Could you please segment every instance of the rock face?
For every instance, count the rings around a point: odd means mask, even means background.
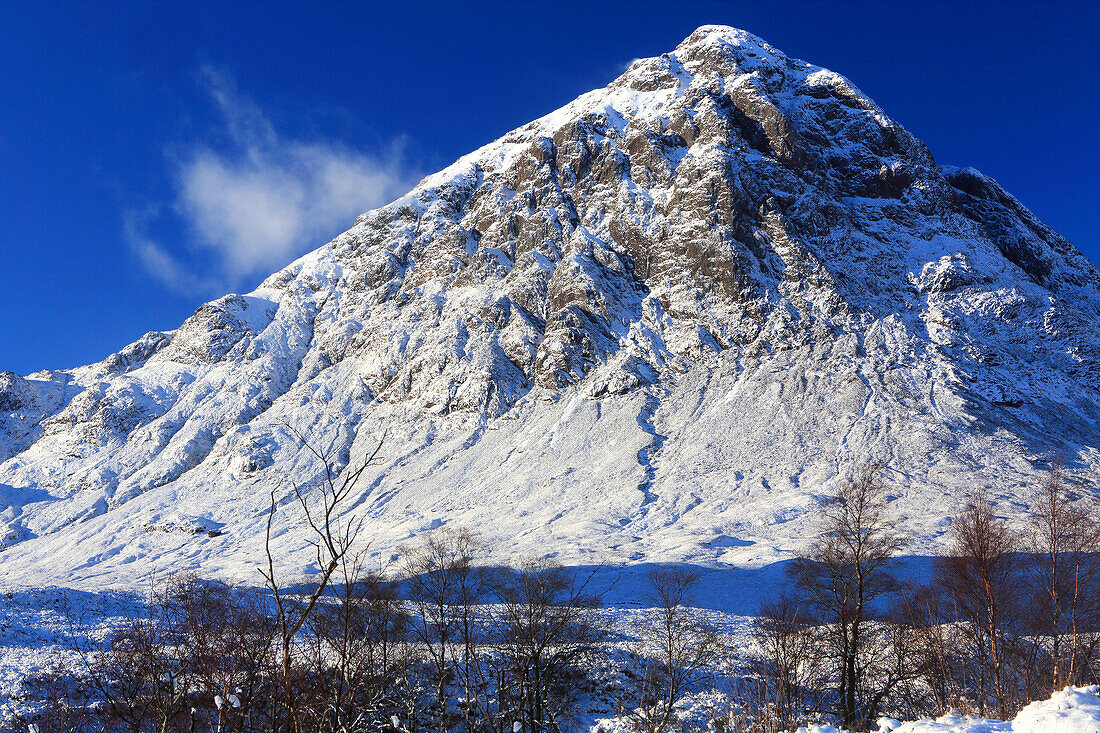
[[[280,552],[309,563],[290,485],[316,486],[319,465],[294,432],[343,466],[361,459],[384,434],[383,463],[365,474],[350,512],[365,518],[379,559],[412,535],[443,524],[472,526],[503,556],[555,553],[570,562],[682,561],[745,564],[770,562],[814,535],[811,511],[845,471],[868,460],[882,460],[914,552],[930,551],[970,491],[987,486],[1010,517],[1024,510],[1048,456],[1059,453],[1074,481],[1093,482],[1100,460],[1100,271],[981,172],[938,166],[927,149],[842,76],[788,57],[744,31],[707,25],[670,53],[636,62],[616,80],[466,156],[390,205],[361,216],[349,231],[267,279],[255,292],[207,303],[173,333],[152,333],[97,365],[0,381],[0,564],[0,582],[126,583],[145,572],[185,567],[252,581],[271,490],[282,508],[276,527]],[[179,516],[219,532],[150,532],[149,527],[177,526]]]

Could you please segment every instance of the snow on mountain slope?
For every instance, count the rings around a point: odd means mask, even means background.
[[[1100,465],[1100,271],[993,181],[974,170],[940,167],[925,148],[842,76],[791,58],[744,31],[706,25],[662,57],[637,61],[618,79],[468,155],[386,207],[362,215],[348,232],[268,278],[255,292],[207,303],[173,333],[150,333],[98,365],[0,380],[0,583],[126,586],[155,571],[183,568],[253,582],[271,489],[281,504],[274,543],[299,571],[312,569],[290,482],[316,487],[319,466],[290,430],[335,453],[340,467],[358,461],[385,435],[384,463],[366,474],[350,511],[363,517],[379,562],[415,534],[442,525],[473,527],[505,558],[551,553],[572,564],[668,561],[755,566],[781,559],[813,535],[812,509],[849,468],[882,459],[914,553],[933,551],[952,514],[977,487],[990,487],[1007,517],[1024,510],[1049,453],[1060,452],[1072,479],[1092,485]]]

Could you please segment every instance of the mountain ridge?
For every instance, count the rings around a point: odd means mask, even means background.
[[[785,56],[749,32],[704,25],[668,54],[634,62],[619,78],[459,159],[395,202],[360,216],[350,230],[267,278],[255,291],[205,303],[174,332],[152,332],[96,365],[29,376],[0,375],[0,504],[0,582],[125,583],[134,569],[188,568],[244,580],[259,549],[270,487],[283,486],[280,550],[297,559],[308,548],[288,509],[289,481],[311,488],[319,468],[293,434],[332,449],[338,469],[356,461],[385,433],[387,461],[366,479],[353,509],[368,520],[379,562],[415,534],[449,522],[479,529],[504,557],[555,551],[568,561],[637,562],[658,558],[706,564],[760,564],[780,560],[813,536],[812,509],[848,469],[870,460],[886,461],[898,512],[918,551],[932,551],[952,511],[977,487],[992,490],[1005,516],[1020,515],[1049,455],[1062,455],[1070,480],[1092,486],[1100,457],[1100,270],[992,180],[973,169],[939,166],[927,149],[842,76]],[[185,529],[217,526],[217,537]]]

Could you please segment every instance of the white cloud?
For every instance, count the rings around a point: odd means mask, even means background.
[[[196,275],[174,257],[158,242],[145,234],[148,221],[156,216],[156,207],[143,212],[133,211],[126,212],[124,220],[124,232],[131,249],[145,270],[169,287],[172,291],[186,295],[197,294],[210,297],[223,294],[231,288],[230,284],[216,279],[205,279]]]
[[[133,250],[149,272],[177,290],[208,294],[214,283],[224,283],[223,290],[241,283],[246,278],[268,274],[352,224],[357,214],[387,203],[408,191],[420,176],[405,164],[398,144],[382,155],[370,155],[331,141],[289,139],[279,134],[257,105],[238,92],[228,74],[208,67],[202,73],[206,89],[218,107],[230,146],[222,150],[205,143],[193,144],[174,157],[176,197],[171,209],[184,221],[192,236],[191,245],[213,254],[220,270],[215,277],[198,277],[158,243],[145,235],[142,217],[129,216],[125,226]]]

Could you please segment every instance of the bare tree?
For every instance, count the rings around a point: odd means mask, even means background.
[[[459,559],[456,570],[458,575],[457,596],[459,611],[457,619],[461,651],[456,655],[461,658],[454,661],[460,666],[463,689],[463,710],[468,730],[473,730],[476,707],[477,662],[479,653],[479,645],[482,639],[482,625],[476,609],[482,600],[483,590],[480,574],[473,572],[471,557],[482,548],[476,534],[463,528],[452,534],[452,554]]]
[[[428,652],[433,666],[438,724],[441,733],[448,728],[447,712],[448,684],[457,665],[467,700],[465,715],[469,718],[472,689],[472,656],[475,652],[475,632],[472,608],[477,600],[478,589],[472,571],[472,559],[477,540],[470,531],[445,529],[431,533],[421,546],[409,551],[405,563],[407,595],[416,613],[411,625],[411,631]],[[461,651],[462,660],[453,659],[456,640]]]
[[[501,607],[492,618],[503,655],[498,682],[498,731],[516,723],[532,733],[557,733],[571,711],[578,680],[585,677],[584,664],[590,661],[602,636],[590,619],[590,610],[598,604],[598,598],[585,592],[591,576],[579,583],[564,567],[548,558],[525,561],[519,568],[503,568],[490,581],[490,591]]]
[[[656,660],[642,680],[642,704],[636,714],[637,721],[646,731],[664,731],[674,722],[674,704],[681,696],[713,677],[713,669],[721,657],[722,646],[718,635],[697,621],[689,608],[692,593],[699,581],[698,571],[684,566],[656,566],[647,575],[650,585],[649,600],[656,610],[657,622],[643,621],[643,638]]]
[[[269,653],[275,630],[263,594],[181,574],[154,583],[146,604],[96,648],[76,648],[87,666],[82,688],[98,699],[85,700],[83,721],[99,718],[96,730],[161,731],[240,731],[266,728],[265,701],[269,687]]]
[[[987,699],[991,694],[1001,717],[1007,716],[1012,704],[1008,676],[1008,660],[1014,627],[1019,620],[1021,581],[1019,550],[1020,542],[1004,522],[995,517],[992,505],[983,490],[952,523],[949,555],[939,559],[936,565],[936,581],[948,595],[969,630],[972,654],[977,666],[976,685],[980,712],[985,713]]]
[[[816,705],[814,691],[819,674],[820,656],[814,619],[806,614],[797,600],[785,593],[775,600],[764,604],[754,622],[754,636],[764,655],[756,671],[764,681],[760,702],[763,709],[757,713],[766,720],[769,730],[793,730],[801,720],[804,711]]]
[[[1028,542],[1034,564],[1041,633],[1049,639],[1051,668],[1047,692],[1079,682],[1082,674],[1087,672],[1088,646],[1082,642],[1092,636],[1081,633],[1084,628],[1092,629],[1099,620],[1095,593],[1099,571],[1096,554],[1100,548],[1100,523],[1097,519],[1098,508],[1073,491],[1064,478],[1061,460],[1055,457],[1038,495],[1029,525]]]
[[[173,630],[179,644],[181,666],[188,671],[192,693],[190,701],[198,716],[205,717],[210,728],[223,732],[249,730],[262,725],[266,721],[264,699],[269,690],[270,652],[276,629],[263,593],[259,589],[238,588],[188,575],[169,577],[157,601],[161,625]]]
[[[298,707],[295,701],[297,689],[292,667],[295,640],[326,590],[333,575],[352,551],[362,527],[362,521],[342,519],[340,514],[363,472],[376,461],[384,441],[379,441],[367,458],[358,465],[341,471],[336,468],[335,451],[332,446],[323,451],[310,444],[295,428],[286,425],[299,441],[321,464],[319,504],[314,507],[297,484],[292,484],[294,494],[312,533],[310,544],[313,548],[320,575],[304,598],[290,592],[277,576],[272,545],[272,529],[277,506],[276,491],[272,489],[265,536],[266,568],[259,569],[273,597],[280,649],[279,664],[287,716],[286,726],[296,732],[301,728]]]
[[[324,731],[351,731],[364,729],[372,718],[388,719],[394,709],[395,685],[399,677],[401,641],[407,627],[407,616],[393,584],[382,580],[377,574],[365,571],[360,556],[346,557],[341,562],[340,583],[334,585],[332,596],[319,603],[307,625],[311,635],[318,643],[314,654],[316,670],[328,683],[322,697],[319,728]]]
[[[876,600],[893,589],[896,583],[889,571],[891,559],[903,544],[903,538],[893,530],[893,523],[887,514],[885,489],[879,477],[882,466],[872,464],[859,469],[821,509],[823,525],[819,538],[806,554],[796,559],[791,568],[791,575],[802,601],[824,626],[825,648],[835,668],[837,684],[838,712],[846,727],[862,729],[876,712],[874,706],[881,690],[871,695],[862,695],[868,680],[865,675],[869,648],[865,648],[871,628]]]
[[[965,709],[967,700],[960,678],[961,657],[957,638],[959,634],[950,602],[937,584],[909,582],[901,584],[898,603],[894,615],[911,630],[909,652],[918,678],[923,681],[923,689],[908,701],[916,716],[943,715],[950,711]]]
[[[12,707],[12,701],[0,700],[0,729],[44,733],[100,733],[106,726],[104,722],[90,707],[95,693],[85,681],[59,659],[55,659],[46,669],[26,675],[20,682],[25,698],[38,701],[38,708],[32,712],[18,710]]]
[[[924,654],[929,640],[924,618],[913,613],[911,593],[907,584],[901,583],[898,592],[892,594],[893,603],[873,622],[872,649],[864,665],[865,676],[871,683],[864,706],[870,712],[865,722],[869,723],[884,710],[889,709],[894,717],[913,718],[926,715],[935,710],[935,705],[928,699],[928,688],[923,682],[929,678],[928,664],[932,663]]]
[[[151,584],[148,602],[123,625],[108,635],[103,644],[90,655],[83,649],[78,649],[88,670],[88,684],[100,698],[103,726],[137,733],[151,729],[164,730],[177,729],[192,706],[187,694],[193,683],[192,672],[179,655],[186,640],[182,630],[164,610],[162,590],[154,579]]]

